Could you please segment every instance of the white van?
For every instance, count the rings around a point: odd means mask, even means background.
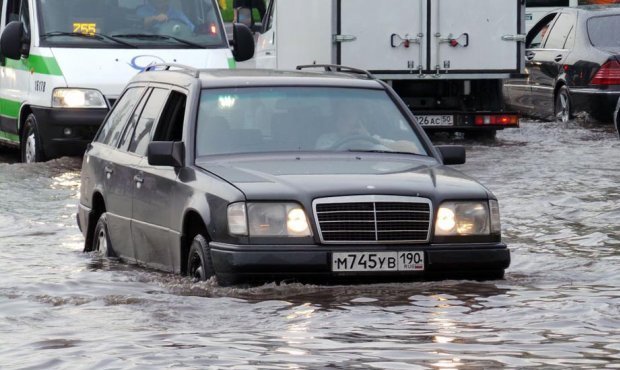
[[[233,31],[237,45],[231,50],[216,0],[0,0],[2,10],[0,25],[0,143],[21,148],[22,162],[34,162],[65,155],[80,155],[92,139],[100,124],[130,78],[150,65],[166,63],[179,63],[199,68],[235,68],[237,61],[248,60],[254,53],[254,43],[251,32],[245,26],[235,25]]]

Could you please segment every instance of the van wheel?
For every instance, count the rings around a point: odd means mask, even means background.
[[[215,275],[213,264],[211,257],[211,253],[209,245],[205,237],[198,233],[194,238],[191,245],[188,257],[187,268],[188,276],[198,281],[206,281]]]
[[[25,163],[32,163],[45,161],[45,157],[39,133],[36,119],[34,114],[29,114],[24,124],[23,132],[21,140],[21,160]]]
[[[571,118],[571,105],[569,93],[567,86],[562,86],[558,92],[555,99],[555,106],[554,110],[556,121],[564,123],[568,122]]]
[[[92,245],[91,250],[98,252],[104,257],[116,257],[113,249],[108,230],[107,213],[103,213],[99,218],[95,228],[92,240]]]

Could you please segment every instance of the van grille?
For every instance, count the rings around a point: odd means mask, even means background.
[[[361,242],[373,244],[386,243],[421,243],[429,241],[431,210],[431,203],[429,199],[414,197],[380,196],[352,196],[348,197],[324,198],[315,200],[313,204],[315,218],[319,229],[322,242],[327,243],[357,243]]]

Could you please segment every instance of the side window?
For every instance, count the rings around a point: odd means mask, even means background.
[[[547,21],[540,21],[544,23],[539,23],[532,29],[528,35],[527,39],[527,48],[541,48],[544,41],[553,22],[553,16],[548,17]]]
[[[28,0],[22,0],[20,6],[19,17],[19,21],[23,22],[24,26],[25,35],[30,36],[30,17],[29,13]]]
[[[271,0],[269,4],[266,16],[263,20],[265,22],[263,30],[263,33],[271,29],[272,29],[273,25],[275,8],[275,1]]]
[[[139,117],[143,110],[147,100],[151,94],[152,89],[148,89],[142,98],[131,116],[128,123],[126,124],[120,140],[119,147],[122,151],[127,151],[129,146],[130,140],[135,130]]]
[[[119,141],[125,125],[145,90],[145,87],[138,87],[127,89],[114,107],[103,124],[95,140],[97,142],[116,147]]]
[[[169,90],[158,88],[154,88],[143,110],[137,123],[135,131],[128,150],[142,156],[146,155],[148,144],[151,140],[153,129],[156,123],[160,113],[165,104],[169,94]]]
[[[573,20],[573,16],[569,14],[561,14],[552,29],[548,37],[548,39],[545,45],[545,49],[563,49],[567,39],[572,29],[574,24]]]
[[[183,126],[187,96],[179,91],[172,91],[162,113],[154,136],[152,141],[182,141]]]

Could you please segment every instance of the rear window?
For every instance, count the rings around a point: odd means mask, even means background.
[[[620,15],[612,15],[610,16],[604,16],[591,18],[587,22],[588,35],[592,45],[598,47],[620,47],[620,39],[618,36],[620,33]]]

